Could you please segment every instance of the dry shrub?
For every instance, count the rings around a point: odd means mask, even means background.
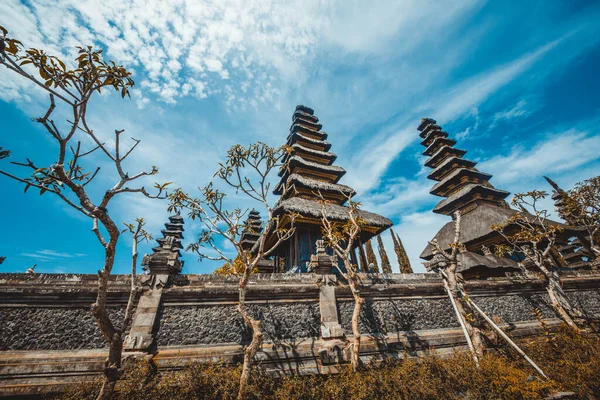
[[[288,376],[281,378],[273,378],[263,374],[259,368],[254,369],[249,384],[249,398],[254,399],[282,399],[299,400],[322,399],[480,399],[541,399],[557,391],[575,391],[579,398],[596,398],[600,393],[600,340],[596,337],[577,335],[566,329],[548,338],[540,337],[523,342],[524,349],[552,379],[546,382],[539,379],[532,368],[513,352],[489,352],[480,361],[480,368],[476,367],[469,353],[456,353],[446,357],[430,354],[419,359],[388,360],[376,365],[367,365],[360,373],[353,373],[349,366],[336,375],[322,376]],[[222,364],[194,364],[182,370],[159,373],[146,360],[130,365],[119,384],[115,399],[236,399],[241,367],[233,367]],[[82,399],[93,398],[100,385],[90,383],[86,385],[77,385],[76,391],[68,391],[62,398],[69,399]]]

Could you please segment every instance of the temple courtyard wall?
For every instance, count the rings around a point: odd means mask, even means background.
[[[43,393],[58,390],[65,384],[93,379],[102,372],[107,346],[90,311],[97,288],[96,275],[42,274],[0,274],[0,395]],[[142,288],[135,299],[137,307],[134,321],[125,344],[125,356],[152,357],[159,369],[168,370],[183,368],[193,362],[239,362],[242,358],[242,346],[251,340],[237,309],[238,278],[210,275],[185,275],[165,276],[143,275],[138,277]],[[349,361],[347,345],[351,335],[351,317],[354,304],[348,286],[333,275],[298,274],[258,274],[251,277],[248,296],[249,307],[253,315],[263,321],[264,343],[256,358],[261,367],[275,375],[294,373],[332,373]],[[466,349],[466,343],[441,279],[436,274],[363,274],[361,293],[366,300],[360,318],[360,329],[364,337],[360,356],[365,361],[394,357],[416,356],[432,349],[441,354]],[[467,282],[465,287],[470,296],[481,308],[514,337],[539,334],[541,328],[535,310],[540,310],[549,327],[556,327],[561,323],[553,311],[541,280],[522,278],[495,278]],[[600,273],[589,271],[560,273],[568,297],[592,318],[600,318]],[[130,288],[129,276],[111,276],[108,302],[110,313],[117,325],[122,319]]]

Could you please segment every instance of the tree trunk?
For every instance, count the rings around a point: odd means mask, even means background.
[[[121,332],[116,331],[113,336],[109,346],[109,355],[104,367],[104,381],[100,392],[96,400],[107,400],[111,399],[113,393],[119,376],[121,366],[122,342]]]
[[[108,289],[108,278],[113,268],[117,242],[119,237],[120,232],[112,220],[105,213],[100,220],[107,230],[109,234],[109,241],[105,245],[105,257],[104,266],[102,270],[98,272],[98,291],[95,303],[92,306],[92,312],[109,346],[109,353],[108,358],[105,363],[104,374],[104,380],[102,388],[96,400],[106,400],[111,398],[118,378],[121,365],[122,343],[121,331],[116,329],[109,317],[106,308]]]
[[[577,332],[580,331],[576,324],[560,302],[557,295],[556,290],[551,282],[548,282],[546,288],[550,298],[553,307],[567,325],[573,329]]]
[[[248,382],[252,366],[253,358],[257,352],[262,342],[262,335],[261,322],[252,318],[248,313],[245,304],[247,277],[243,277],[240,283],[239,302],[238,309],[247,326],[252,332],[252,340],[249,346],[244,349],[244,361],[240,378],[240,382],[238,394],[238,400],[243,400],[247,398],[247,390]]]
[[[456,277],[456,271],[458,264],[452,261],[446,272],[446,277],[451,294],[455,301],[457,307],[463,318],[464,323],[472,342],[475,354],[478,358],[483,355],[484,345],[482,330],[474,326],[469,322],[466,316],[469,314],[465,309],[463,301],[458,297],[458,283]]]
[[[554,309],[568,326],[575,330],[579,334],[580,330],[567,310],[563,306],[560,301],[556,288],[560,287],[560,283],[552,275],[552,274],[541,262],[537,261],[536,264],[542,273],[546,276],[547,280],[546,289],[549,295],[552,305]],[[562,300],[568,305],[571,310],[579,314],[570,304],[568,299],[561,295]]]
[[[356,293],[355,294],[353,289],[354,302],[355,301],[352,317],[353,345],[352,346],[351,361],[352,367],[354,372],[358,371],[360,364],[360,350],[361,336],[359,328],[359,319],[362,306],[365,300]]]

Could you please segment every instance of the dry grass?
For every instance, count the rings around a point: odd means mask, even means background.
[[[432,355],[417,359],[393,360],[377,365],[366,366],[362,372],[355,374],[348,369],[337,375],[323,376],[291,376],[280,379],[275,379],[262,375],[257,369],[253,373],[250,384],[250,398],[259,399],[480,399],[541,399],[557,391],[574,391],[581,399],[592,399],[600,396],[600,341],[597,337],[576,335],[567,330],[522,342],[524,349],[552,379],[545,383],[536,377],[532,368],[508,349],[488,353],[480,362],[480,368],[476,368],[468,353],[459,353],[443,358]],[[139,363],[128,370],[120,383],[116,399],[236,399],[238,381],[241,369],[218,364],[210,365],[193,365],[182,371],[159,374],[146,363]],[[76,386],[60,397],[64,399],[93,399],[99,385]]]

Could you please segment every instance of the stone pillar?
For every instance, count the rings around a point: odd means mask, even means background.
[[[125,338],[123,347],[126,352],[149,352],[154,342],[154,338],[153,331],[162,295],[162,291],[169,279],[169,275],[146,275],[146,281],[142,283],[149,284],[150,288],[143,293],[140,297],[129,333]]]
[[[319,298],[321,319],[321,337],[322,341],[319,353],[322,365],[338,364],[348,360],[344,350],[347,348],[343,329],[339,321],[339,317],[337,309],[337,302],[335,292],[335,288],[337,284],[337,277],[334,275],[321,275],[317,277],[317,283],[320,289],[320,294]]]

